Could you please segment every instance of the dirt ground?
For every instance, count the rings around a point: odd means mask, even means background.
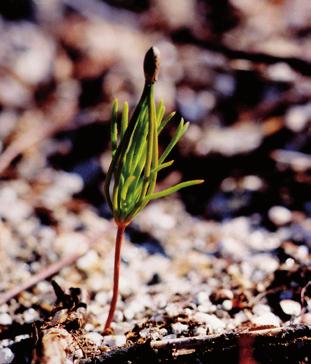
[[[21,1],[9,0],[0,5],[0,364],[115,363],[309,363],[311,348],[311,271],[310,266],[311,222],[311,2],[307,0],[169,0],[128,1],[122,0],[75,0]],[[167,113],[175,110],[191,123],[189,129],[173,153],[174,165],[159,176],[158,190],[183,180],[204,178],[205,182],[162,200],[150,203],[128,228],[122,251],[120,297],[111,332],[102,333],[111,297],[114,247],[116,228],[103,195],[103,183],[111,158],[109,137],[111,106],[114,97],[134,108],[143,89],[143,55],[152,44],[161,51],[161,67],[155,95],[165,101]],[[176,126],[173,122],[161,136],[159,150],[166,146]]]

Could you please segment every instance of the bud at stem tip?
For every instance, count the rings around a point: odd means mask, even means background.
[[[145,56],[144,63],[144,67],[145,79],[147,83],[153,83],[157,80],[159,71],[160,61],[160,53],[157,47],[151,47],[147,52]]]

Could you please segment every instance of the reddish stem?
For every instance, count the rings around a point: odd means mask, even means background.
[[[109,313],[106,322],[104,330],[105,331],[109,329],[115,312],[118,296],[119,288],[119,284],[120,262],[120,256],[123,237],[126,225],[121,224],[123,225],[118,225],[116,240],[115,251],[114,268],[113,289],[113,293],[112,300],[111,300]]]

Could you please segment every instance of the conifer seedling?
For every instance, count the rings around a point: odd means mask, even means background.
[[[144,61],[145,84],[141,97],[130,119],[128,115],[128,104],[124,102],[121,118],[119,118],[118,107],[118,99],[114,101],[112,109],[111,132],[112,160],[105,180],[104,189],[106,199],[117,226],[114,267],[113,292],[109,313],[105,326],[105,330],[109,329],[115,312],[119,288],[120,254],[124,232],[127,226],[142,209],[152,200],[167,196],[185,187],[201,184],[204,180],[193,180],[180,183],[159,192],[155,192],[157,177],[159,171],[172,165],[174,160],[167,161],[167,157],[173,148],[187,130],[188,126],[181,117],[175,134],[161,155],[158,155],[158,137],[167,124],[173,119],[174,112],[165,117],[165,107],[162,100],[156,107],[154,96],[154,85],[157,79],[159,70],[159,52],[157,48],[151,47],[146,54]]]

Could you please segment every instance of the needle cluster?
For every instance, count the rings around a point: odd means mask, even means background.
[[[158,75],[159,65],[159,51],[152,46],[146,54],[144,62],[145,83],[142,95],[129,121],[128,103],[124,103],[120,119],[117,99],[113,102],[111,129],[112,159],[107,175],[104,188],[107,201],[117,225],[127,226],[139,212],[152,200],[167,196],[185,187],[202,183],[204,180],[193,180],[180,183],[159,192],[155,192],[157,177],[159,171],[172,165],[175,161],[167,159],[171,151],[189,127],[181,117],[175,134],[161,155],[158,154],[158,139],[160,134],[175,115],[175,111],[165,117],[165,107],[162,100],[156,106],[154,96],[154,85]]]

